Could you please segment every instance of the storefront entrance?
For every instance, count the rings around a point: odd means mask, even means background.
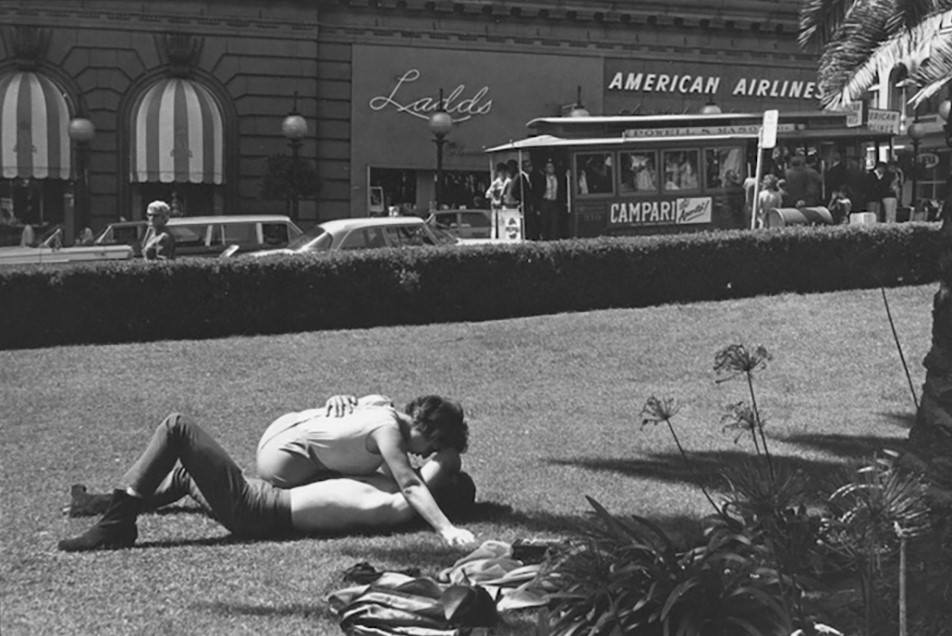
[[[429,211],[436,208],[435,189],[435,172],[429,170],[393,169],[370,167],[369,172],[369,182],[368,208],[369,214],[386,214],[395,207],[401,215],[426,216]],[[444,208],[489,208],[484,196],[489,184],[489,172],[458,170],[444,170],[442,192],[440,204]],[[378,201],[380,197],[378,193],[382,193],[382,204]]]

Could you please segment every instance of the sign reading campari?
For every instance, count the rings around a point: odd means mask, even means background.
[[[712,210],[712,197],[691,197],[674,199],[658,200],[618,201],[610,203],[609,216],[609,226],[646,226],[657,225],[702,224],[711,222]]]

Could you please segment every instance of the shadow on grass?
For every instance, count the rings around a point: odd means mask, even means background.
[[[716,451],[689,453],[690,465],[686,464],[678,453],[656,454],[644,459],[617,459],[597,457],[585,457],[569,459],[558,458],[548,459],[549,464],[561,466],[573,466],[595,471],[619,473],[626,476],[675,483],[685,483],[717,490],[725,489],[726,483],[721,474],[726,468],[741,467],[755,458],[752,454],[741,450],[721,450]],[[800,472],[806,480],[807,487],[819,491],[825,491],[831,483],[842,483],[842,477],[863,459],[885,447],[902,451],[902,439],[827,435],[805,435],[786,438],[787,442],[800,443],[835,452],[846,461],[829,460],[780,455],[772,455],[774,466],[787,474]]]
[[[284,605],[254,605],[243,603],[228,603],[220,601],[210,602],[199,601],[190,605],[191,608],[197,609],[221,616],[234,616],[297,617],[312,619],[317,618],[324,618],[336,621],[336,617],[324,603],[305,604],[295,603]]]
[[[154,514],[159,516],[185,514],[206,514],[206,511],[202,507],[197,504],[193,505],[184,504],[173,504],[145,511],[146,514]]]
[[[798,445],[836,455],[851,460],[864,460],[872,457],[885,448],[900,451],[905,449],[907,441],[906,437],[901,438],[876,436],[863,436],[832,434],[800,434],[783,438],[783,442]],[[914,416],[910,417],[914,420]]]
[[[881,411],[877,414],[893,421],[894,424],[908,430],[915,424],[916,416],[916,412]]]
[[[506,534],[519,538],[578,536],[593,517],[587,513],[575,515],[555,514],[537,511],[525,512],[514,509],[508,505],[490,501],[476,502],[470,512],[452,517],[454,522],[461,525],[485,524],[505,528]],[[390,537],[431,531],[423,520],[419,520],[393,527],[322,534],[294,534],[264,538],[248,538],[229,535],[200,538],[175,538],[138,542],[133,549],[246,545],[265,542],[271,543],[356,538]],[[361,546],[363,557],[372,560],[408,560],[421,567],[444,568],[459,556],[459,549],[442,546],[435,549],[431,541],[425,540],[418,545],[398,546]],[[692,517],[651,518],[651,520],[674,537],[689,537],[700,531],[699,519]],[[199,506],[175,506],[158,509],[155,514],[181,514],[185,513],[206,514]],[[623,515],[632,511],[611,511]],[[447,561],[448,554],[455,555]]]

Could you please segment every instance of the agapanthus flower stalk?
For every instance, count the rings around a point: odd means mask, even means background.
[[[717,375],[716,382],[723,382],[742,375],[746,380],[751,400],[751,407],[756,425],[756,431],[759,436],[771,479],[774,480],[774,470],[764,431],[763,421],[758,408],[753,383],[753,375],[755,371],[765,368],[768,361],[772,360],[772,356],[763,345],[759,345],[751,351],[744,344],[731,344],[715,353],[714,370]]]
[[[727,519],[726,514],[714,501],[704,484],[700,475],[690,461],[686,452],[682,445],[671,421],[672,417],[680,411],[680,405],[674,398],[658,398],[652,395],[646,401],[642,409],[642,427],[651,424],[665,423],[672,437],[687,468],[694,474],[705,497],[718,514]]]

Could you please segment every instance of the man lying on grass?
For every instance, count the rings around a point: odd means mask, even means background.
[[[344,428],[363,431],[356,438],[344,436],[348,443],[329,446],[351,452],[353,461],[335,463],[332,474],[360,479],[335,478],[283,489],[261,480],[248,480],[229,456],[203,429],[177,413],[169,416],[158,426],[147,448],[122,479],[126,488],[113,491],[109,506],[99,522],[82,535],[59,542],[60,550],[77,551],[130,547],[137,539],[136,517],[150,498],[157,494],[167,499],[196,494],[217,520],[239,538],[263,538],[281,536],[290,532],[319,533],[358,527],[380,527],[408,521],[416,513],[429,523],[450,546],[467,546],[476,540],[470,531],[453,526],[427,487],[427,483],[451,499],[472,484],[456,462],[428,462],[418,475],[411,467],[408,453],[440,456],[446,440],[452,440],[453,449],[465,450],[468,431],[460,405],[436,396],[425,396],[410,403],[407,414],[384,405],[359,409],[349,416],[356,419]],[[318,461],[328,468],[326,452]],[[376,463],[366,461],[366,455],[378,456]],[[377,472],[385,465],[390,477]]]

